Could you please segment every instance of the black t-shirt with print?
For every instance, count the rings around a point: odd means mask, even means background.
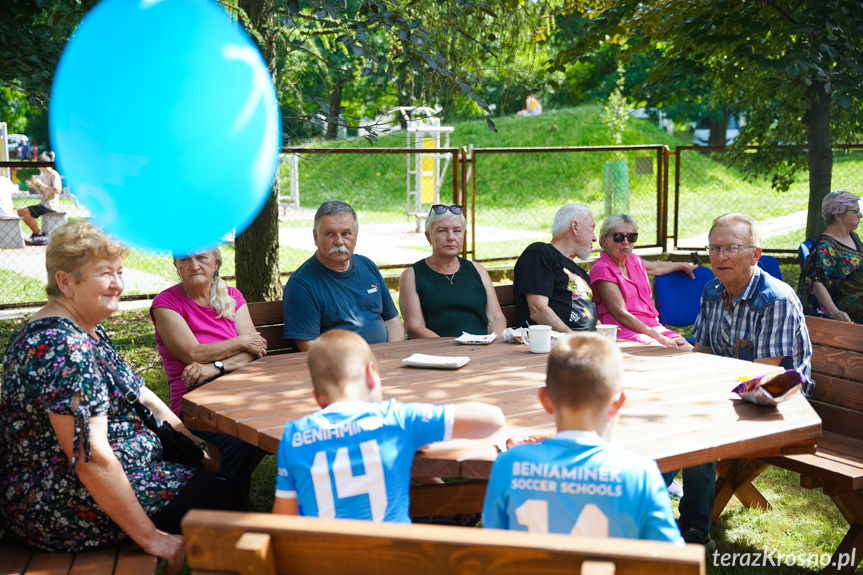
[[[514,290],[517,325],[521,327],[535,323],[530,317],[526,294],[542,295],[549,298],[549,306],[561,320],[573,330],[595,330],[598,317],[596,306],[592,299],[592,292],[588,274],[580,267],[549,243],[537,242],[527,247],[518,259],[514,269]]]

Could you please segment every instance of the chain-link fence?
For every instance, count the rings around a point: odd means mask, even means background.
[[[357,252],[371,258],[382,268],[408,266],[431,252],[424,235],[423,217],[434,202],[451,203],[460,201],[459,148],[437,148],[433,152],[425,148],[381,149],[323,148],[319,149],[285,149],[279,172],[281,191],[279,226],[280,268],[283,273],[291,272],[315,252],[312,230],[315,211],[324,200],[336,198],[349,202],[358,212],[360,225]],[[21,307],[45,302],[45,245],[24,245],[32,231],[13,213],[20,208],[40,203],[41,197],[26,192],[25,180],[39,172],[34,168],[54,165],[42,162],[26,163],[11,162],[0,165],[10,167],[13,182],[21,188],[12,197],[12,216],[0,219],[0,308]],[[124,298],[153,296],[178,281],[170,253],[136,248],[124,259]],[[91,217],[89,213],[67,189],[59,201],[63,219]],[[221,274],[229,278],[235,274],[234,246],[229,240],[221,248],[223,259]],[[45,227],[44,215],[38,222]]]
[[[678,146],[675,151],[673,194],[670,204],[675,249],[700,250],[707,244],[707,233],[712,220],[723,213],[738,212],[749,214],[761,222],[762,246],[768,252],[795,252],[805,236],[809,198],[809,172],[804,169],[796,173],[788,190],[784,192],[775,191],[771,185],[773,174],[748,177],[740,165],[750,155],[754,155],[756,148],[744,150],[743,156],[734,160],[725,148],[716,147]],[[858,194],[863,180],[863,146],[836,146],[833,151],[832,190],[846,190]],[[805,154],[806,150],[787,149],[783,154]]]
[[[529,243],[548,240],[554,214],[561,205],[572,202],[586,203],[593,211],[598,225],[610,213],[625,212],[638,218],[640,229],[639,247],[665,246],[670,227],[678,249],[702,249],[711,219],[729,210],[749,213],[764,223],[764,247],[769,250],[795,250],[804,237],[808,196],[808,173],[800,172],[788,192],[773,192],[769,178],[748,178],[725,158],[725,151],[685,146],[677,148],[673,176],[669,175],[667,150],[663,145],[550,148],[487,148],[470,150],[454,148],[343,148],[285,149],[279,175],[282,194],[279,229],[281,272],[291,272],[315,252],[312,231],[314,213],[322,201],[333,198],[346,200],[359,212],[360,227],[356,251],[373,259],[382,269],[408,266],[430,253],[422,217],[433,202],[466,204],[468,223],[467,249],[475,260],[515,260]],[[45,301],[45,246],[21,246],[31,231],[15,216],[0,221],[0,308],[30,305]],[[134,248],[125,261],[126,298],[152,296],[177,281],[170,254]],[[863,146],[842,146],[834,150],[833,188],[857,192],[863,179]],[[66,191],[59,201],[66,218],[90,217],[88,210]],[[19,184],[35,173],[40,162],[0,164],[13,167],[13,181]],[[234,276],[234,249],[230,242],[223,246],[222,275]],[[14,210],[40,202],[22,186],[12,201]],[[669,200],[669,184],[675,187]]]
[[[639,247],[662,246],[665,242],[665,168],[666,148],[661,145],[537,148],[497,148],[473,149],[466,159],[467,195],[473,198],[472,225],[467,226],[475,232],[467,240],[476,260],[515,260],[529,244],[538,241],[548,241],[554,215],[561,206],[568,203],[583,203],[590,207],[596,221],[598,236],[600,223],[606,216],[616,213],[626,213],[635,217],[639,224]]]

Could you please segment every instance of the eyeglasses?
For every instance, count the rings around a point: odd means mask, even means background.
[[[849,212],[854,213],[859,216],[860,214],[861,216],[861,211],[858,207],[858,209],[850,209],[845,213]]]
[[[638,238],[638,233],[631,233],[627,234],[619,233],[612,234],[612,238],[615,243],[622,243],[626,239],[631,243],[635,243]]]
[[[456,215],[463,215],[463,206],[459,205],[445,205],[437,204],[431,206],[431,210],[438,214],[444,214],[448,210],[452,213]]]
[[[709,245],[705,247],[710,256],[716,256],[721,252],[727,255],[736,255],[740,248],[756,248],[757,246],[737,244],[728,244],[724,245]]]

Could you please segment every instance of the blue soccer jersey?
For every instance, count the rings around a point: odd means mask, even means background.
[[[276,498],[298,498],[299,515],[409,523],[409,492],[412,463],[417,450],[428,443],[451,439],[454,416],[454,406],[413,403],[401,404],[391,400],[383,403],[359,402],[337,402],[318,412],[286,424],[277,457]]]
[[[608,444],[594,433],[578,431],[563,431],[541,443],[517,446],[500,455],[493,466],[484,504],[482,519],[484,527],[519,530],[540,533],[557,533],[596,537],[615,537],[660,540],[682,544],[683,540],[674,520],[665,484],[655,462]]]

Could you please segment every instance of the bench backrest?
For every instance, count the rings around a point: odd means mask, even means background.
[[[267,342],[267,354],[272,355],[296,351],[293,339],[284,339],[283,301],[266,301],[264,302],[248,302],[247,306],[254,325]]]
[[[812,368],[812,377],[816,384],[813,392],[812,405],[823,420],[823,431],[829,431],[863,440],[863,325],[847,323],[828,319],[807,316],[806,321],[813,347]]]
[[[508,284],[506,285],[499,285],[495,286],[495,292],[504,315],[506,319],[506,327],[516,327],[516,317],[513,285]]]
[[[704,547],[692,545],[679,547],[663,542],[611,539],[590,539],[567,535],[539,535],[498,530],[414,524],[410,525],[245,513],[191,510],[182,521],[189,565],[194,569],[225,573],[254,573],[258,575],[295,574],[325,575],[336,574],[410,575],[457,573],[615,573],[619,575],[655,573],[705,574]]]

